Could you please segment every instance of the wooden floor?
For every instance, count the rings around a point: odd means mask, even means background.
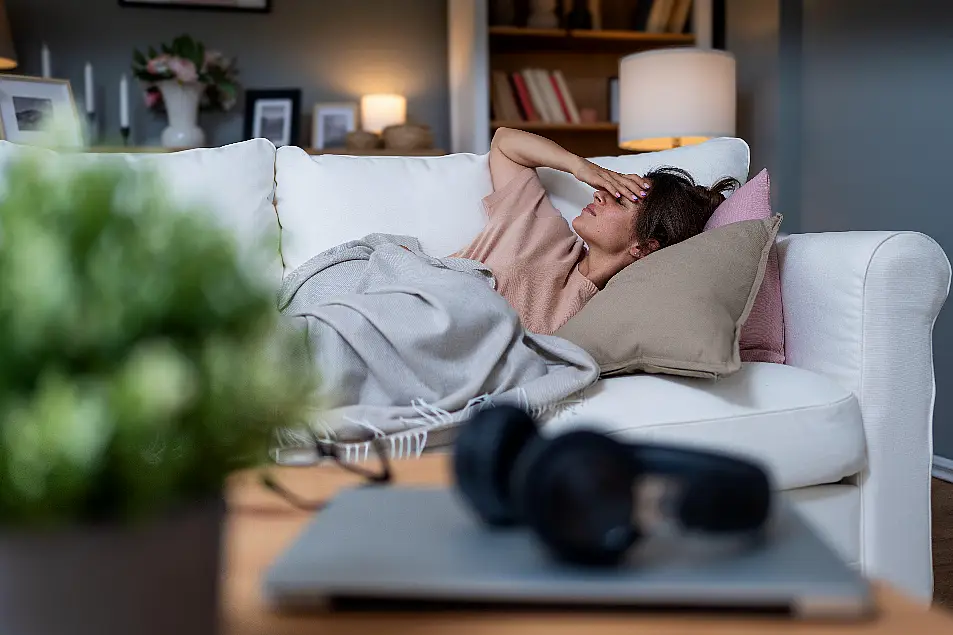
[[[953,484],[933,478],[932,499],[932,525],[933,547],[934,583],[934,598],[935,602],[949,608],[953,608]]]

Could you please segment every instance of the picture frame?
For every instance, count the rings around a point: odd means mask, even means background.
[[[277,147],[299,144],[301,112],[301,89],[275,89],[273,90],[246,90],[244,129],[244,139],[266,138]]]
[[[347,133],[357,131],[359,123],[358,118],[359,104],[351,102],[339,102],[335,103],[319,103],[314,106],[312,128],[312,148],[319,149],[339,148],[345,146]]]
[[[81,148],[85,145],[84,131],[69,80],[40,78],[5,74],[0,74],[0,139],[26,145],[36,145]]]
[[[119,0],[119,5],[125,7],[197,10],[214,11],[229,11],[266,13],[270,12],[272,0]]]

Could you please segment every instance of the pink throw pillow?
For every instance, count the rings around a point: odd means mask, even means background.
[[[757,361],[783,364],[785,360],[783,311],[778,257],[776,247],[771,247],[762,284],[749,316],[742,328],[740,340],[740,356],[742,361],[752,362]],[[770,200],[770,186],[769,173],[764,169],[735,192],[718,207],[706,225],[705,231],[740,221],[765,219],[772,215]]]

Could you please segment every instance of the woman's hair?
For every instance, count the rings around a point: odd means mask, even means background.
[[[653,239],[658,240],[659,249],[678,243],[701,233],[715,210],[726,198],[725,193],[740,187],[740,183],[734,178],[724,178],[710,187],[698,185],[687,171],[672,167],[661,167],[644,175],[651,183],[651,188],[642,201],[635,225],[635,235],[640,244],[646,244]]]

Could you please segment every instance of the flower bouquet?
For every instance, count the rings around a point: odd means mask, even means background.
[[[190,147],[204,143],[204,135],[197,126],[198,111],[229,111],[237,104],[238,73],[234,60],[226,57],[220,52],[207,50],[204,44],[187,35],[183,35],[174,39],[171,44],[161,44],[158,51],[151,46],[145,54],[137,49],[133,53],[133,75],[143,83],[147,107],[152,111],[168,113],[170,125],[163,134],[164,145]]]

